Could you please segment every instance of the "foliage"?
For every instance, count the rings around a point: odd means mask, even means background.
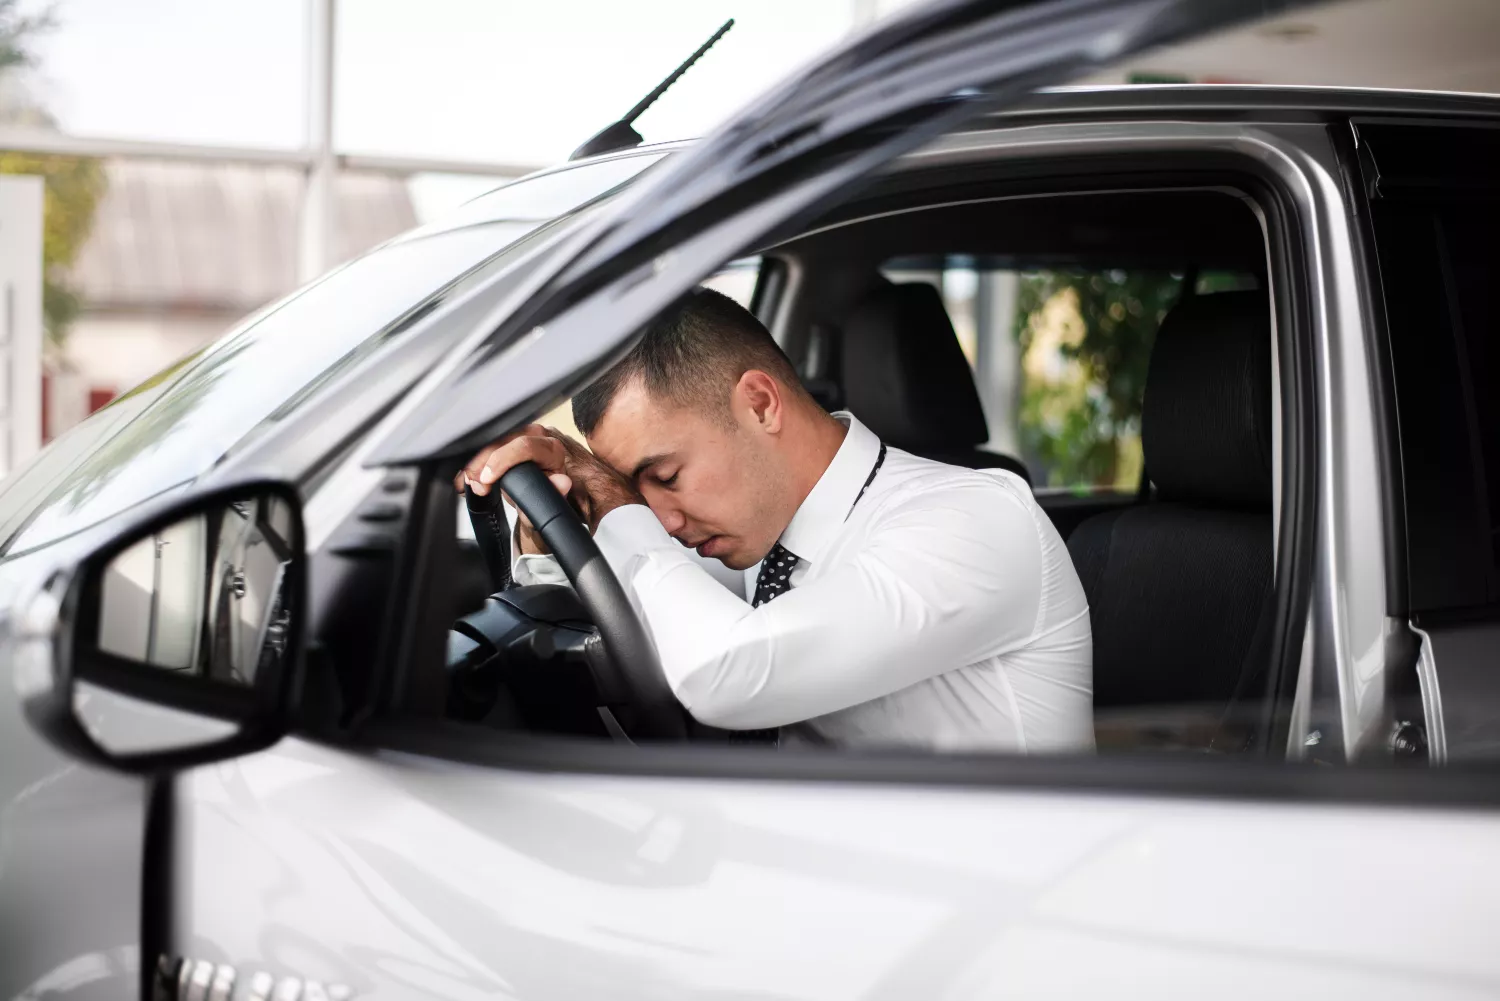
[[[1015,332],[1027,374],[1020,403],[1019,426],[1022,447],[1035,468],[1045,469],[1045,484],[1133,487],[1140,474],[1140,415],[1151,345],[1162,318],[1180,294],[1181,278],[1167,273],[1112,270],[1099,272],[1045,271],[1023,273],[1020,281]]]
[[[103,167],[95,158],[4,152],[0,154],[0,174],[40,175],[44,183],[43,259],[44,263],[43,315],[47,339],[59,346],[80,306],[77,296],[66,282],[65,274],[91,231],[95,211],[106,187]],[[49,128],[54,124],[45,111],[28,102],[15,103],[21,89],[15,87],[15,73],[35,63],[28,43],[55,24],[50,11],[28,15],[20,12],[20,0],[0,0],[0,83],[10,84],[11,99],[4,110],[6,119]]]
[[[76,315],[79,305],[76,295],[66,282],[64,274],[90,233],[96,207],[105,189],[105,177],[99,161],[88,158],[6,152],[0,154],[0,174],[42,176],[44,184],[43,260],[44,266],[43,310],[46,335],[54,344],[62,344],[69,324]]]
[[[55,20],[50,9],[29,14],[23,13],[21,0],[0,0],[0,72],[29,67],[34,64],[34,57],[27,47],[27,41],[54,26]]]

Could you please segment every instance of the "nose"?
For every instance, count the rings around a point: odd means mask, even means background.
[[[669,535],[676,536],[686,527],[686,516],[674,505],[663,503],[659,500],[649,500],[648,505]]]

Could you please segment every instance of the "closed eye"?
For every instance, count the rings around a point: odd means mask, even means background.
[[[674,472],[671,476],[667,477],[658,476],[657,479],[660,484],[665,487],[671,487],[676,481],[678,477],[678,473]]]

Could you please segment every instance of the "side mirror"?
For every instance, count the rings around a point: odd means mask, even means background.
[[[168,509],[84,560],[59,591],[38,597],[42,607],[33,624],[52,636],[50,656],[37,647],[38,634],[19,636],[26,713],[48,738],[72,755],[117,769],[148,773],[218,760],[269,746],[284,734],[301,654],[305,585],[305,557],[300,503],[294,490],[279,483],[257,483],[227,489]]]

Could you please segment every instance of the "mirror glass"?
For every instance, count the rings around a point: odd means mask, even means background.
[[[224,501],[153,532],[116,554],[106,565],[99,583],[97,650],[112,657],[182,675],[199,677],[246,688],[284,655],[289,623],[285,590],[294,555],[294,509],[284,498],[267,492]]]

